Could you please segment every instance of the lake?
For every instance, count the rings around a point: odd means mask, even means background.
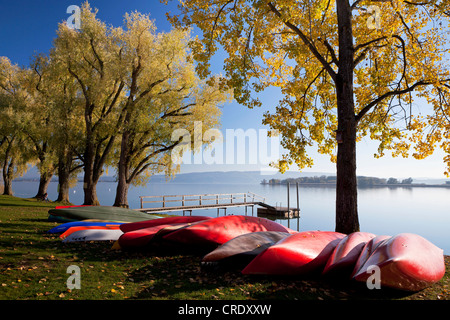
[[[379,235],[394,235],[407,232],[419,234],[444,250],[445,254],[450,254],[450,188],[394,187],[358,189],[358,208],[361,231],[370,232]],[[129,191],[129,204],[131,208],[140,208],[139,196],[226,193],[241,193],[252,192],[266,198],[266,204],[287,206],[287,185],[238,184],[190,183],[169,182],[167,183],[151,183],[144,187],[131,187]],[[276,221],[295,230],[334,230],[335,224],[335,187],[315,187],[299,186],[299,192],[301,217],[297,225],[297,217],[289,220],[276,219]],[[115,197],[116,183],[110,182],[99,182],[97,192],[101,205],[112,205]],[[38,182],[22,181],[15,181],[13,184],[14,196],[28,198],[34,196],[37,191]],[[70,190],[70,201],[75,204],[83,204],[83,194],[82,183],[78,183],[76,187]],[[51,182],[48,190],[49,198],[54,201],[57,197],[57,182]],[[296,187],[291,185],[290,190],[290,207],[297,207]],[[217,209],[192,211],[194,215],[217,216]],[[245,207],[227,208],[227,214],[245,214]],[[252,214],[250,207],[247,214]],[[223,216],[223,209],[219,212]],[[257,211],[255,207],[254,216]]]

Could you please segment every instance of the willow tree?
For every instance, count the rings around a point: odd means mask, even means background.
[[[171,141],[172,131],[181,128],[193,128],[194,121],[201,121],[205,130],[218,124],[219,109],[217,105],[226,101],[228,95],[220,90],[218,83],[201,81],[196,76],[193,63],[190,58],[187,43],[190,38],[190,31],[173,30],[166,33],[157,33],[155,25],[147,15],[136,12],[125,15],[125,27],[115,30],[115,35],[120,41],[123,54],[120,67],[124,76],[125,90],[128,96],[120,102],[120,111],[123,122],[120,128],[121,140],[119,155],[115,157],[118,181],[116,196],[114,206],[128,207],[127,195],[130,184],[145,184],[153,174],[163,172],[168,176],[175,174],[177,168],[172,166],[171,151],[180,141]]]
[[[33,58],[32,66],[32,86],[28,89],[34,93],[34,103],[28,110],[31,118],[29,122],[28,134],[35,144],[38,157],[40,161],[41,182],[38,195],[42,195],[41,185],[45,183],[48,171],[58,176],[58,202],[70,203],[69,194],[69,188],[76,183],[78,174],[82,167],[82,163],[78,155],[84,151],[83,126],[82,100],[78,95],[78,86],[76,80],[68,73],[60,69],[60,64],[41,54]]]
[[[26,85],[24,79],[28,79],[29,71],[14,64],[6,57],[0,57],[0,163],[2,171],[2,176],[4,185],[3,194],[8,195],[13,195],[12,184],[14,179],[23,175],[28,170],[28,164],[32,164],[34,160],[31,151],[32,146],[24,133],[26,123],[27,107],[30,102],[29,92],[25,89]]]
[[[409,147],[406,131],[417,116],[412,101],[418,96],[440,104],[435,90],[443,88],[450,77],[447,58],[448,40],[444,31],[448,29],[448,1],[432,0],[423,1],[407,0],[376,1],[366,0],[272,0],[239,1],[235,0],[184,0],[179,7],[181,13],[170,18],[175,26],[197,26],[203,35],[191,43],[200,74],[207,77],[210,58],[222,47],[225,55],[224,69],[237,101],[249,107],[262,105],[255,94],[270,86],[279,87],[283,96],[274,112],[265,114],[263,122],[282,133],[282,145],[289,151],[278,163],[282,172],[294,163],[300,168],[311,166],[313,161],[307,152],[308,147],[315,145],[320,153],[329,154],[336,163],[337,180],[336,197],[336,231],[347,233],[359,230],[357,203],[356,154],[357,141],[366,136],[380,142],[376,156],[382,156],[388,149],[395,155],[405,155]]]
[[[82,5],[80,13],[80,29],[72,29],[65,22],[59,25],[56,38],[49,58],[56,63],[61,73],[68,74],[75,82],[77,86],[77,94],[81,100],[82,114],[84,122],[83,137],[84,146],[79,156],[83,163],[84,175],[84,204],[89,205],[99,204],[96,190],[97,184],[104,171],[104,167],[111,162],[111,154],[115,145],[119,127],[122,122],[119,110],[119,103],[125,95],[124,89],[125,85],[124,74],[125,70],[121,69],[121,58],[124,53],[121,49],[116,37],[112,36],[115,30],[96,18],[97,11],[92,9],[87,2]]]

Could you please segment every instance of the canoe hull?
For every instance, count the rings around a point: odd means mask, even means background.
[[[165,225],[190,223],[194,223],[200,221],[206,220],[212,218],[207,216],[179,216],[175,217],[166,217],[158,219],[147,220],[143,221],[124,224],[119,228],[125,233],[141,229],[159,226],[160,225]]]
[[[236,237],[223,244],[214,250],[205,255],[202,260],[202,266],[206,268],[223,268],[241,270],[247,265],[259,254],[279,241],[291,235],[285,232],[271,231],[262,231],[258,232],[247,233]]]
[[[68,230],[69,228],[74,227],[79,227],[86,226],[84,227],[91,226],[105,226],[120,225],[123,223],[117,222],[101,222],[81,221],[73,221],[75,222],[70,222],[64,223],[51,229],[46,232],[49,233],[62,233]]]
[[[365,282],[371,277],[374,266],[378,267],[380,272],[379,277],[381,287],[388,287],[408,291],[419,291],[440,280],[445,275],[445,264],[443,250],[437,247],[427,240],[416,234],[404,233],[381,241],[372,253],[354,274],[353,278],[358,281]]]
[[[330,255],[341,240],[345,235],[337,232],[317,231],[307,231],[294,234],[278,242],[264,251],[256,257],[246,266],[242,272],[244,274],[284,275],[302,275],[318,271],[322,271]]]
[[[59,236],[61,239],[65,239],[73,233],[82,230],[120,230],[118,225],[109,225],[111,226],[106,225],[104,226],[77,226],[71,227],[64,232]]]
[[[78,207],[72,207],[56,209],[50,209],[48,214],[55,216],[63,217],[67,219],[71,219],[80,221],[85,220],[94,219],[106,221],[121,222],[134,222],[155,219],[160,217],[154,216],[134,210],[130,209],[108,206],[80,206]]]
[[[275,231],[291,233],[295,233],[296,232],[275,222],[267,219],[250,216],[230,215],[231,216],[226,216],[214,218],[198,222],[192,225],[169,234],[163,237],[165,240],[177,243],[189,245],[208,246],[216,247],[240,235],[253,232],[264,231]]]
[[[118,239],[124,233],[119,229],[111,229],[107,230],[105,229],[101,230],[97,229],[88,229],[84,230],[76,231],[63,240],[64,243],[71,242],[78,242],[101,241],[114,241]]]
[[[58,216],[51,214],[49,214],[48,219],[49,222],[54,222],[63,223],[79,221],[78,219],[73,219],[67,218],[63,216]]]
[[[263,231],[257,232],[247,233],[236,237],[228,241],[216,249],[204,256],[202,260],[204,262],[215,262],[238,255],[245,255],[251,257],[255,257],[263,251],[274,244],[290,235],[289,233],[276,231]]]
[[[330,275],[338,273],[342,274],[345,273],[350,276],[361,253],[366,243],[375,237],[375,235],[371,233],[363,232],[355,232],[348,235],[342,239],[336,247],[331,255],[328,260],[324,268],[323,273]]]
[[[137,249],[149,246],[152,240],[158,239],[163,235],[167,234],[190,224],[186,223],[177,223],[175,224],[161,224],[150,227],[138,229],[126,232],[118,239],[118,245],[123,249]]]
[[[391,238],[391,236],[385,235],[377,235],[377,236],[369,240],[364,246],[356,262],[352,273],[351,276],[352,277],[358,272],[367,260],[372,254],[378,246],[386,241]]]

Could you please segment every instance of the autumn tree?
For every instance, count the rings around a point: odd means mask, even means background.
[[[396,0],[387,1],[355,0],[272,0],[237,1],[233,0],[185,0],[179,6],[180,14],[170,16],[174,26],[196,26],[203,35],[190,43],[195,58],[198,63],[197,70],[204,77],[208,76],[210,59],[221,47],[225,53],[224,66],[229,86],[234,88],[234,96],[237,101],[249,107],[261,106],[257,93],[270,86],[279,87],[283,96],[274,112],[265,114],[263,122],[281,133],[283,146],[289,151],[277,164],[282,172],[295,163],[300,169],[312,165],[313,161],[307,153],[309,147],[315,145],[320,153],[329,154],[336,163],[337,176],[336,199],[336,231],[347,233],[359,230],[357,203],[356,152],[357,141],[367,136],[380,142],[376,156],[382,156],[388,149],[395,155],[406,156],[410,145],[406,129],[418,130],[418,115],[413,103],[417,97],[425,99],[436,108],[443,105],[438,92],[448,90],[446,86],[449,79],[448,56],[448,2],[439,0],[414,1]]]
[[[125,15],[125,27],[116,31],[115,35],[120,39],[121,49],[124,53],[121,59],[121,66],[125,85],[124,90],[129,94],[121,102],[119,111],[123,120],[121,127],[121,141],[119,154],[116,158],[118,183],[114,206],[128,207],[127,195],[130,184],[144,184],[152,174],[163,172],[169,176],[175,173],[177,168],[172,166],[171,151],[180,141],[171,141],[172,131],[181,128],[193,128],[194,121],[201,121],[205,130],[217,124],[220,113],[217,105],[227,100],[227,95],[220,90],[218,83],[201,81],[197,77],[188,52],[187,43],[190,37],[190,31],[173,30],[166,33],[156,33],[156,28],[149,16],[136,12]]]
[[[77,93],[82,101],[82,116],[84,121],[83,140],[84,145],[79,157],[83,161],[84,177],[84,205],[99,205],[96,187],[106,165],[111,163],[111,153],[115,145],[119,127],[122,122],[121,114],[118,110],[120,101],[125,95],[125,83],[124,74],[125,70],[121,69],[121,60],[124,54],[117,37],[112,36],[115,30],[96,18],[97,11],[92,9],[86,1],[81,8],[81,21],[79,30],[70,28],[66,23],[61,23],[57,31],[57,37],[54,42],[54,47],[50,55],[50,59],[58,63],[58,69],[71,76],[78,86]]]
[[[83,126],[82,102],[78,95],[78,87],[76,81],[66,71],[59,69],[61,65],[41,54],[33,58],[32,65],[32,86],[28,89],[34,92],[34,105],[30,106],[29,111],[34,122],[30,121],[28,132],[36,146],[41,165],[40,164],[41,179],[38,196],[42,194],[41,185],[46,181],[43,177],[48,171],[58,176],[58,197],[56,201],[70,204],[69,189],[77,180],[77,176],[83,165],[78,155],[83,151]]]
[[[35,198],[42,199],[47,192],[49,184],[56,171],[56,159],[54,149],[49,144],[53,131],[50,127],[50,120],[52,116],[52,111],[49,104],[40,97],[39,86],[40,77],[37,77],[34,71],[37,67],[36,61],[40,60],[41,56],[35,56],[32,65],[27,71],[21,79],[21,89],[25,91],[28,97],[25,109],[21,111],[23,120],[22,133],[32,146],[29,156],[36,159],[36,164],[40,177],[38,188]]]
[[[14,179],[23,175],[28,170],[28,165],[34,162],[31,150],[31,146],[24,132],[26,113],[26,109],[30,99],[28,92],[24,88],[24,79],[27,79],[28,70],[11,63],[9,59],[5,57],[0,57],[0,162],[4,186],[3,195],[13,195],[12,184]]]

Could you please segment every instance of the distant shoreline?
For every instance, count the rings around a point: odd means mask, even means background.
[[[434,188],[450,188],[450,184],[404,184],[398,183],[400,184],[383,184],[365,185],[357,186],[360,188],[379,188],[383,187],[396,188],[411,188],[415,187]],[[337,183],[319,183],[299,182],[299,186],[324,187],[335,187]],[[278,186],[286,186],[288,183],[279,183],[275,184],[265,183],[260,183],[261,185]],[[295,181],[289,184],[295,187]]]
[[[405,184],[399,183],[397,184],[382,184],[362,185],[358,185],[358,188],[365,188],[363,189],[372,188],[380,188],[384,187],[393,188],[414,188],[418,187],[427,188],[450,188],[450,184],[431,184],[419,183]],[[318,187],[335,187],[337,183],[325,183],[299,182],[299,186]],[[18,182],[39,182],[39,179],[35,178],[19,178],[14,180]],[[263,185],[274,186],[286,186],[288,183],[266,183],[260,182],[259,184]],[[111,179],[100,179],[98,183],[114,183],[118,181]],[[188,184],[194,182],[180,182],[172,181],[172,183],[179,183]],[[295,182],[290,182],[290,186],[295,186]],[[149,183],[165,183],[163,182],[155,181]],[[57,178],[50,181],[52,182],[58,182]],[[81,179],[77,182],[83,182]],[[220,184],[222,182],[215,182]],[[250,182],[245,184],[251,184]],[[200,183],[205,183],[203,182],[197,182]],[[240,182],[235,182],[238,184]]]

